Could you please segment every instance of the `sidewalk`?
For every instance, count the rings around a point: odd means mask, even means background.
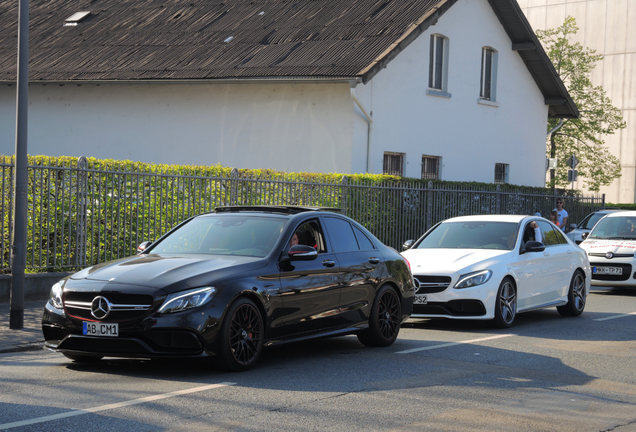
[[[43,310],[46,300],[30,301],[24,303],[24,318],[23,329],[15,330],[9,328],[10,303],[0,303],[0,353],[37,350],[42,349],[43,345],[43,336],[41,328],[41,322]]]

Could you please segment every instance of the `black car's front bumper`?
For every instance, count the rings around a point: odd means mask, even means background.
[[[213,355],[215,343],[220,325],[220,314],[216,314],[214,309],[203,309],[199,308],[174,314],[164,315],[153,313],[148,313],[138,318],[119,323],[119,333],[118,337],[96,336],[87,336],[82,334],[82,319],[55,308],[47,302],[44,311],[42,325],[46,348],[61,352],[116,357],[147,358],[196,357]]]

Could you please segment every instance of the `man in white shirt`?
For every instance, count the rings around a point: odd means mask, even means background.
[[[562,198],[558,198],[556,204],[557,207],[553,210],[557,212],[557,226],[563,231],[565,231],[565,227],[567,226],[568,214],[568,212],[563,208],[564,204],[564,202]]]

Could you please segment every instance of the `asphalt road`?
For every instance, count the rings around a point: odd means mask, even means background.
[[[410,321],[403,326],[398,341],[389,348],[364,348],[354,336],[308,342],[269,349],[255,369],[242,373],[224,373],[214,369],[205,361],[154,361],[106,360],[90,365],[76,365],[57,353],[38,351],[0,354],[0,430],[37,431],[218,431],[590,431],[636,431],[636,290],[595,290],[589,298],[585,313],[579,318],[561,318],[554,308],[523,314],[512,329],[500,330],[476,321]]]

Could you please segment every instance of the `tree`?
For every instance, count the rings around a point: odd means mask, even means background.
[[[613,105],[602,86],[596,86],[591,82],[590,75],[596,64],[603,56],[577,42],[572,42],[569,37],[577,33],[578,29],[574,17],[567,17],[561,26],[551,29],[537,31],[537,35],[574,101],[578,107],[580,114],[578,119],[565,119],[562,126],[550,136],[550,144],[547,150],[549,157],[558,159],[556,173],[551,176],[549,187],[568,187],[568,159],[574,154],[579,161],[577,171],[584,181],[584,186],[591,191],[598,191],[601,186],[608,185],[621,175],[620,161],[609,150],[605,144],[604,137],[626,127],[621,111]],[[548,119],[548,132],[557,127],[561,119]]]

